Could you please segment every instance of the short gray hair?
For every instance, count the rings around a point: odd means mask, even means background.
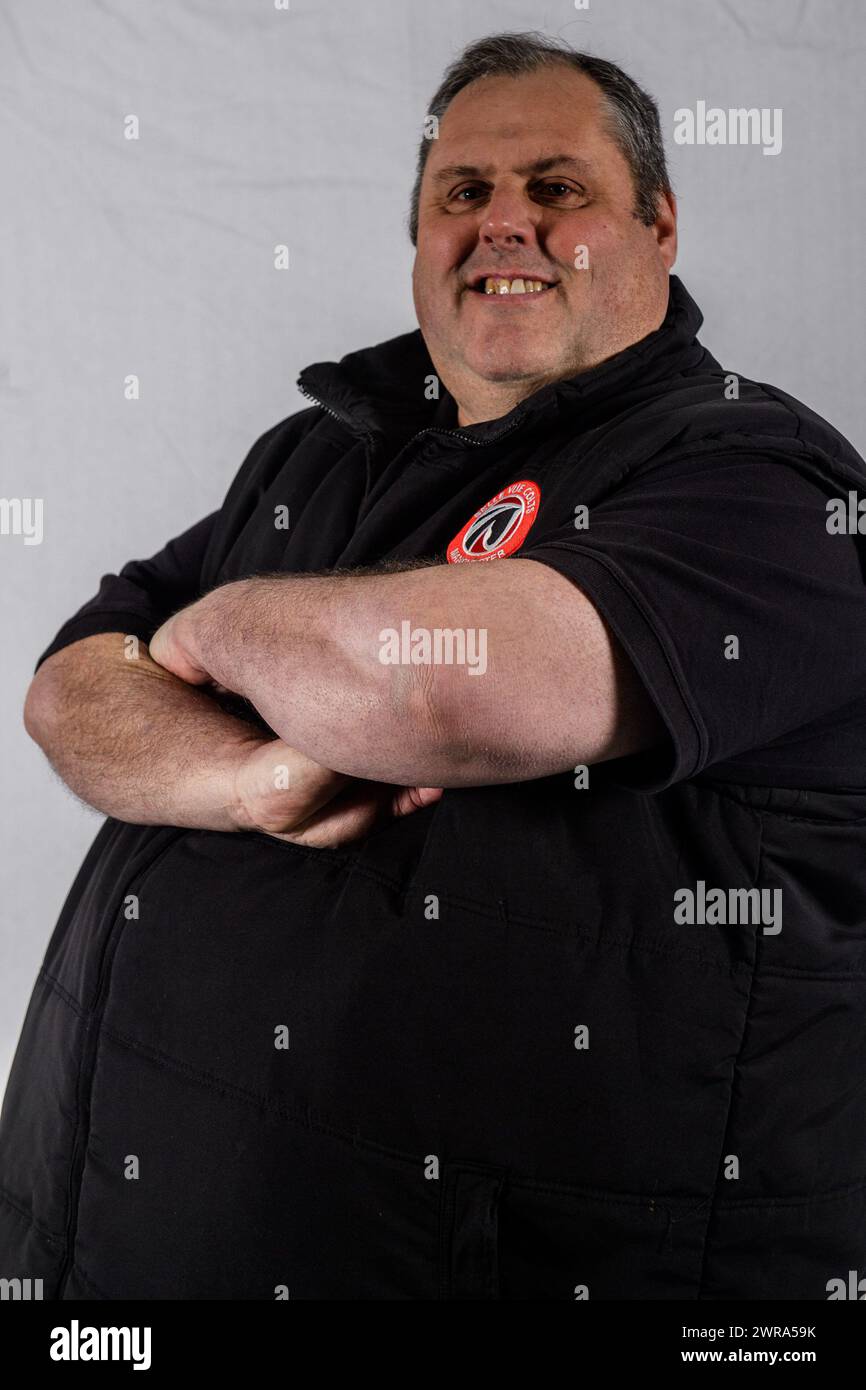
[[[634,215],[648,226],[656,219],[658,195],[672,193],[667,167],[657,105],[653,98],[616,64],[573,49],[565,43],[534,32],[496,34],[472,43],[448,68],[429,106],[428,114],[440,120],[458,92],[479,78],[499,76],[519,77],[555,63],[568,66],[592,79],[602,91],[608,105],[610,133],[630,167],[635,187]],[[412,244],[417,245],[419,196],[423,174],[432,141],[424,135],[420,144],[408,223]]]

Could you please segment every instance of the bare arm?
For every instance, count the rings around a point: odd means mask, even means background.
[[[123,633],[106,633],[83,638],[47,658],[30,684],[24,710],[25,728],[45,753],[57,773],[79,798],[104,814],[139,824],[164,824],[218,830],[239,829],[234,789],[238,766],[246,752],[266,741],[250,723],[224,712],[210,695],[185,683],[153,661],[144,642],[136,659],[125,658]]]
[[[212,678],[250,700],[272,729],[310,757],[355,777],[452,787],[503,783],[541,777],[646,749],[665,735],[663,724],[635,672],[591,602],[575,585],[546,565],[527,559],[503,559],[479,565],[437,565],[384,575],[259,576],[218,587],[165,622],[150,642],[155,659],[192,684]],[[458,634],[480,659],[475,663],[432,659],[421,650],[418,663],[399,638],[404,627],[412,632]]]
[[[125,658],[123,633],[108,633],[81,639],[47,658],[30,684],[24,711],[25,726],[68,787],[85,803],[121,821],[223,831],[256,829],[276,838],[316,847],[334,847],[366,834],[382,818],[407,815],[439,798],[440,789],[386,786],[353,781],[310,759],[280,739],[223,710],[212,696],[180,679],[152,660],[143,642],[135,659]]]

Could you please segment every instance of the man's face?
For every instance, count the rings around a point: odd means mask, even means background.
[[[594,82],[572,69],[556,65],[519,78],[482,78],[462,90],[447,109],[431,149],[422,180],[413,291],[418,322],[439,376],[459,404],[461,424],[497,417],[547,382],[575,375],[643,337],[661,323],[668,303],[668,271],[675,258],[675,208],[663,199],[655,226],[647,227],[634,217],[635,192],[630,168],[607,129],[604,97]],[[549,287],[533,293],[485,293],[485,276],[541,280]]]

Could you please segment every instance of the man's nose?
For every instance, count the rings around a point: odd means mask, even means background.
[[[522,198],[512,193],[494,193],[489,203],[479,231],[480,240],[489,246],[511,247],[526,244],[535,240],[535,227],[532,205]]]

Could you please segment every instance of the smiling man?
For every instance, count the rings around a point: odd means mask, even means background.
[[[519,78],[501,74],[459,89],[447,106],[423,173],[415,227],[418,252],[413,277],[416,312],[432,360],[458,405],[457,423],[465,425],[501,417],[543,385],[587,371],[659,328],[668,308],[668,274],[676,255],[676,217],[660,146],[647,156],[642,177],[655,187],[637,189],[611,99],[593,78],[591,61],[586,72],[563,66],[538,68]]]
[[[67,622],[38,661],[25,722],[71,790],[107,816],[63,907],[25,1023],[0,1125],[0,1274],[41,1279],[50,1298],[273,1299],[819,1299],[866,1260],[866,739],[866,605],[860,537],[827,526],[828,503],[865,487],[864,463],[836,430],[783,392],[725,371],[696,338],[701,312],[675,275],[676,215],[654,102],[615,65],[523,33],[483,39],[457,58],[433,99],[411,208],[417,330],[300,374],[310,407],[272,427],[255,443],[221,506],[148,561],[131,561]]]

